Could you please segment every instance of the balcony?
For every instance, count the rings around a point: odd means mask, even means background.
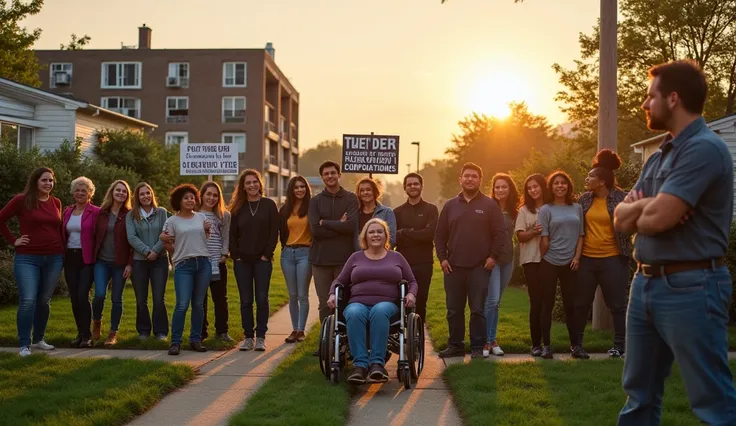
[[[270,121],[266,121],[264,124],[264,134],[270,139],[277,142],[279,141],[280,137],[277,131],[275,123],[274,123]]]
[[[283,160],[282,163],[282,168],[288,170],[290,169],[289,161],[287,160]]]

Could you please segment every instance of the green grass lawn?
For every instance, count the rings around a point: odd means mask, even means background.
[[[295,351],[286,358],[266,382],[248,401],[244,409],[229,420],[230,425],[302,425],[345,424],[349,413],[350,395],[348,386],[344,381],[339,385],[331,385],[320,371],[318,358],[311,355],[317,345],[319,334],[319,325],[315,325],[308,333],[306,341],[297,345]]]
[[[232,348],[244,338],[240,313],[240,298],[232,266],[232,261],[228,260],[228,283],[229,333],[236,342],[228,343],[214,338],[214,308],[211,295],[208,299],[209,338],[203,342],[208,348],[217,350]],[[119,330],[117,348],[158,349],[168,348],[170,342],[161,342],[153,338],[143,341],[138,340],[135,325],[135,296],[130,280],[127,280],[123,298],[123,314]],[[45,339],[49,343],[62,347],[69,347],[69,342],[76,337],[76,328],[69,297],[55,297],[51,302],[51,311]],[[274,263],[269,296],[270,310],[272,314],[288,302],[288,293],[279,260],[280,249],[277,249]],[[0,306],[0,346],[14,346],[18,344],[16,323],[17,305]],[[102,322],[102,338],[97,343],[97,347],[102,347],[106,335],[109,330],[109,324],[111,308],[110,291],[108,291]],[[175,294],[172,270],[169,277],[165,298],[170,322],[175,303]],[[190,309],[186,314],[183,341],[188,342]],[[152,309],[152,298],[149,293],[149,310]]]
[[[499,345],[508,353],[528,353],[531,348],[531,342],[528,323],[529,305],[527,291],[516,287],[509,287],[504,293],[502,298],[497,336]],[[428,301],[426,322],[429,329],[434,348],[437,352],[447,347],[448,331],[446,316],[445,292],[443,281],[443,273],[436,262]],[[612,331],[593,331],[589,323],[585,333],[585,347],[588,352],[606,352],[612,345]],[[551,343],[555,352],[569,352],[569,341],[567,329],[564,323],[553,323],[551,335]],[[736,327],[731,327],[729,335],[729,346],[732,350],[736,349]],[[466,306],[465,318],[466,322],[466,347],[469,351],[468,323],[470,316],[469,310]]]
[[[449,384],[465,425],[609,425],[615,423],[618,414],[626,399],[621,387],[622,360],[606,360],[589,362],[569,361],[513,363],[473,362],[467,365],[454,365],[445,370],[445,380]],[[699,423],[691,412],[679,371],[676,365],[666,384],[662,424],[669,425],[692,425]],[[731,362],[732,370],[736,370],[736,362]]]
[[[8,353],[0,353],[0,423],[11,425],[122,425],[149,409],[166,394],[184,385],[195,376],[190,366],[126,359],[59,359],[37,354],[24,358]]]

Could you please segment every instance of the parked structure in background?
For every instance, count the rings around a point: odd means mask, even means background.
[[[98,50],[37,50],[36,54],[43,69],[40,76],[44,89],[85,99],[98,100],[101,106],[119,113],[158,124],[159,128],[154,135],[164,143],[201,142],[238,144],[241,169],[250,168],[262,171],[269,197],[278,202],[283,201],[288,181],[298,170],[299,94],[274,62],[275,50],[270,42],[262,49],[152,49],[152,29],[144,24],[139,30],[138,49],[129,48]],[[236,178],[231,176],[223,178],[223,188],[227,194],[232,191]]]
[[[38,147],[42,151],[58,149],[65,140],[73,142],[80,137],[82,141],[81,149],[84,155],[91,155],[97,132],[104,129],[141,131],[152,132],[157,126],[151,123],[106,109],[76,98],[71,98],[21,84],[11,80],[0,78],[0,137],[17,142],[17,147],[22,150]]]

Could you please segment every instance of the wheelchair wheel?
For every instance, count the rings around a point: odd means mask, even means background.
[[[328,338],[326,330],[328,321],[324,320],[321,325],[319,339],[319,346],[318,348],[320,369],[325,376],[329,377],[329,364],[324,361],[326,361],[325,350],[325,342]]]
[[[425,352],[424,348],[425,344],[425,336],[422,318],[414,313],[410,313],[408,316],[407,337],[407,359],[409,366],[411,378],[416,381],[419,377],[423,369]]]
[[[333,314],[324,319],[320,348],[320,360],[323,372],[329,379],[331,375],[331,364],[334,358],[335,344],[335,315]]]
[[[340,381],[340,371],[339,369],[335,369],[335,370],[330,372],[329,379],[330,383],[334,385],[338,384]]]
[[[411,372],[409,366],[404,366],[402,369],[401,365],[398,370],[398,374],[400,383],[403,383],[404,388],[407,389],[411,389],[412,379]]]

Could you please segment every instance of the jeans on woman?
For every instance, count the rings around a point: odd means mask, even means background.
[[[311,265],[309,261],[309,247],[303,247],[293,248],[288,246],[283,248],[280,259],[281,265],[289,294],[289,310],[291,318],[293,330],[304,331],[309,310],[309,300],[308,295],[312,274]]]
[[[67,249],[63,262],[64,276],[66,281],[73,314],[77,330],[77,336],[85,340],[90,339],[91,335],[90,325],[92,317],[92,310],[89,298],[89,292],[93,282],[93,264],[85,264],[83,258],[81,249]]]
[[[487,341],[490,343],[496,341],[497,328],[498,324],[499,310],[501,298],[510,281],[513,272],[514,262],[509,263],[495,266],[492,270],[488,288],[488,293],[485,302],[484,312],[486,320]]]
[[[269,316],[269,297],[268,299],[272,269],[272,262],[260,259],[255,261],[244,261],[238,260],[234,262],[234,271],[239,291],[241,302],[240,301],[241,320],[246,338],[260,337],[265,338]],[[253,312],[254,294],[255,292],[256,314],[256,324],[254,328]]]
[[[54,255],[44,255],[16,254],[14,258],[14,265],[13,270],[19,294],[19,303],[17,315],[17,324],[20,347],[29,346],[31,342],[31,331],[33,331],[33,344],[43,340],[50,312],[50,301],[62,270],[63,258],[62,254]]]
[[[391,318],[398,314],[399,309],[395,302],[380,302],[375,305],[369,306],[359,303],[350,303],[344,310],[349,345],[354,367],[367,368],[375,363],[384,366]],[[370,358],[368,352],[366,332],[370,328]]]
[[[93,319],[99,322],[102,318],[102,313],[106,296],[108,282],[112,281],[112,293],[111,297],[112,305],[110,325],[110,331],[117,331],[120,323],[123,311],[123,293],[125,285],[125,279],[123,276],[125,266],[119,266],[110,261],[98,260],[94,267],[94,271],[95,293],[93,305]]]
[[[204,297],[211,279],[212,270],[209,258],[205,257],[194,257],[182,261],[175,266],[174,279],[176,303],[172,318],[171,344],[181,344],[186,313],[190,304],[192,308],[189,341],[191,343],[201,341],[201,334],[203,318],[203,307]]]
[[[168,276],[168,259],[164,254],[153,261],[143,260],[133,260],[133,270],[131,279],[136,299],[136,328],[138,335],[149,336],[152,331],[155,336],[168,336],[169,324],[167,310],[165,303],[165,294]],[[153,312],[149,315],[148,304],[149,282],[153,301]]]

